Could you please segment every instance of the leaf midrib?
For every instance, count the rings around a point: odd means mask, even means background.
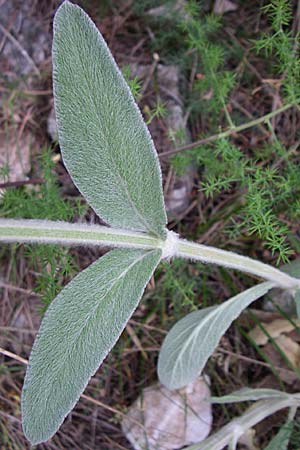
[[[116,285],[136,264],[142,260],[151,253],[151,251],[144,254],[140,257],[134,261],[116,278],[110,283],[110,286],[105,294],[102,295],[97,301],[97,303],[93,309],[88,314],[84,324],[77,335],[75,335],[74,342],[70,343],[73,347],[77,342],[87,325],[90,320],[91,316],[95,314],[97,310],[101,305],[100,302],[102,302],[104,298],[108,296],[115,287]]]
[[[152,251],[146,251],[142,256],[137,259],[126,268],[112,283],[105,296],[101,297],[97,304],[92,311],[95,312],[97,308],[101,306],[99,302],[101,302],[106,295],[107,296],[112,291],[118,281],[125,276],[132,267],[133,267],[145,257],[154,252]],[[71,350],[67,352],[67,357],[62,359],[61,363],[56,371],[56,375],[62,371],[65,365],[66,360],[70,358],[71,354]],[[52,392],[49,390],[44,402],[44,410],[49,410],[49,399]],[[84,329],[81,329],[71,344],[72,348],[76,345]],[[90,313],[87,320],[85,322],[83,328],[86,328],[87,325],[92,313]],[[109,350],[105,352],[107,353]]]
[[[210,330],[214,325],[219,315],[224,309],[228,309],[232,304],[236,302],[236,298],[234,297],[221,305],[216,307],[212,312],[207,314],[198,326],[197,324],[196,328],[185,341],[179,353],[177,358],[175,360],[174,368],[172,372],[171,380],[173,385],[173,382],[177,367],[182,364],[182,354],[186,352],[186,349],[190,343],[191,339],[194,343],[197,338],[197,336],[200,332],[206,325],[209,320],[212,320],[212,323],[209,325],[208,330],[202,342],[202,346],[205,346],[208,336],[211,336]],[[184,329],[179,335],[183,335],[188,330]],[[254,301],[260,297],[258,297],[252,301]],[[263,295],[265,294],[260,294]],[[201,328],[200,326],[201,323]]]
[[[121,183],[124,189],[129,204],[132,208],[141,222],[149,232],[154,234],[155,236],[160,237],[156,230],[152,228],[152,226],[145,219],[143,215],[139,210],[135,204],[131,196],[128,186],[127,182],[121,174],[119,169],[115,162],[112,158],[110,153],[108,151],[107,156],[110,163],[114,168],[115,172]],[[82,71],[86,84],[88,88],[88,92],[93,92],[90,85],[89,81],[86,75],[85,70],[82,64],[82,61],[79,55],[78,47],[76,46],[77,59],[79,59]],[[99,116],[99,112],[93,96],[89,95],[90,100],[94,108],[94,111],[98,121],[101,125],[101,117]],[[103,44],[99,38],[99,30],[95,27],[93,23],[89,22],[89,24],[94,28],[97,33],[97,40],[102,48]],[[132,107],[136,107],[134,103]],[[117,71],[119,69],[116,67]]]

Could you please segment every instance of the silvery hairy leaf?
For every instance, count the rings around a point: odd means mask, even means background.
[[[177,389],[183,387],[194,380],[200,373],[216,347],[219,341],[231,324],[246,307],[254,301],[268,292],[273,286],[273,282],[264,282],[245,291],[233,297],[229,300],[220,305],[206,308],[191,313],[176,323],[167,335],[160,351],[158,363],[158,373],[161,383],[170,389]]]
[[[290,395],[282,391],[277,390],[273,389],[261,388],[256,389],[250,388],[243,388],[239,390],[227,395],[220,397],[211,397],[210,400],[212,403],[221,404],[231,403],[235,402],[254,401],[273,398],[286,398],[290,396]]]
[[[165,238],[166,215],[162,191],[161,172],[156,151],[148,130],[133,97],[102,36],[94,24],[81,8],[65,1],[57,11],[54,22],[53,61],[53,72],[55,107],[60,145],[64,162],[75,184],[99,216],[112,226],[122,228],[147,232]]]
[[[75,405],[89,380],[118,339],[127,322],[137,306],[145,287],[157,265],[161,256],[161,250],[139,250],[117,249],[108,253],[75,277],[60,293],[49,307],[43,320],[31,354],[23,388],[22,401],[23,429],[27,438],[34,444],[47,440],[56,432],[66,416]]]
[[[262,400],[257,402],[249,408],[240,416],[231,420],[228,424],[224,426],[200,443],[192,445],[186,448],[186,450],[221,450],[229,448],[235,449],[239,439],[247,430],[249,430],[267,417],[282,409],[291,407],[291,402],[290,398],[279,398],[274,397],[267,400]],[[278,447],[270,447],[268,450],[283,450],[287,447]]]

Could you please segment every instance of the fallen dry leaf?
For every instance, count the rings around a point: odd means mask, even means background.
[[[17,132],[15,129],[11,129],[7,132],[0,132],[0,182],[3,183],[8,181],[11,182],[26,180],[31,168],[30,160],[31,150],[34,144],[35,140],[33,136],[30,132],[24,132],[20,138],[17,137]]]
[[[300,346],[289,337],[284,335],[281,335],[276,338],[276,343],[294,367],[298,368],[300,363]]]
[[[284,333],[288,333],[294,330],[295,326],[289,321],[285,319],[277,319],[269,323],[263,323],[261,324],[268,334],[268,335],[263,331],[258,325],[252,330],[248,334],[249,336],[257,345],[262,346],[268,343],[269,337],[267,336],[270,335],[273,339],[277,338]],[[300,321],[299,320],[295,322],[300,325]]]
[[[297,369],[300,369],[300,346],[292,337],[292,335],[295,331],[295,326],[290,321],[283,319],[276,319],[269,323],[261,323],[265,331],[265,332],[258,326],[251,330],[248,334],[256,344],[262,347],[264,354],[268,357],[268,361],[275,367],[278,374],[282,380],[289,384],[292,384],[299,379]],[[275,342],[269,342],[269,335],[274,341]],[[286,359],[287,358],[294,368],[294,371]],[[300,324],[298,319],[295,324]],[[285,335],[289,333],[289,336]]]
[[[296,383],[299,382],[299,378],[297,374],[290,366],[285,360],[277,349],[274,344],[269,342],[263,348],[263,352],[265,356],[274,368],[276,374],[279,376],[281,380],[290,385],[295,386]],[[277,388],[279,387],[277,384]]]

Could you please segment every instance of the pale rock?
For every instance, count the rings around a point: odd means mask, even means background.
[[[218,15],[222,15],[229,12],[235,11],[238,7],[237,5],[229,0],[215,0],[214,6],[213,10],[214,14]]]
[[[2,68],[5,77],[10,80],[23,76],[27,76],[32,73],[39,73],[38,66],[46,60],[51,55],[51,42],[52,42],[50,30],[46,30],[42,20],[38,20],[33,14],[33,2],[20,0],[8,0],[0,2],[0,10],[1,24],[3,28],[0,32],[1,49],[2,57]],[[53,0],[58,4],[58,0]],[[7,34],[2,30],[5,29]]]
[[[298,327],[300,324],[300,319],[292,321],[283,318],[281,319],[276,319],[269,323],[262,323],[258,325],[251,329],[248,335],[257,345],[261,346],[266,345],[270,338],[276,339],[285,333],[289,333],[295,329],[295,322]],[[261,327],[262,324],[263,330]]]
[[[282,352],[292,364],[292,365],[298,369],[300,366],[300,345],[291,338],[282,334],[276,339],[276,343],[281,350]]]
[[[274,288],[269,291],[263,302],[263,309],[266,311],[274,312],[278,311],[277,305],[286,313],[290,315],[296,315],[296,308],[293,295],[287,290],[283,290],[279,288]]]
[[[47,119],[47,131],[53,142],[58,141],[58,133],[56,121],[54,105],[53,105]]]
[[[162,17],[165,19],[179,19],[188,20],[190,17],[186,10],[187,1],[185,0],[177,0],[174,4],[170,5],[163,5],[153,8],[149,9],[146,14],[146,15],[154,17]]]
[[[184,145],[192,141],[184,119],[183,101],[180,91],[180,72],[177,66],[173,65],[168,65],[158,64],[156,68],[156,80],[159,87],[159,93],[162,101],[166,107],[167,113],[164,121],[169,131],[174,137],[174,146]],[[165,194],[165,202],[168,215],[170,219],[179,215],[186,210],[190,203],[190,196],[193,186],[193,180],[195,176],[194,168],[191,166],[187,168],[186,173],[180,176],[173,176],[168,190]],[[132,77],[137,77],[142,80],[146,80],[151,70],[151,65],[130,64]],[[176,138],[176,134],[180,134],[180,143]]]
[[[136,450],[171,450],[180,449],[185,446],[200,442],[204,440],[210,432],[212,423],[212,416],[211,403],[209,402],[210,390],[206,381],[202,378],[198,378],[183,389],[171,391],[159,384],[151,386],[143,390],[142,394],[130,408],[126,416],[122,422],[122,430],[134,448]]]

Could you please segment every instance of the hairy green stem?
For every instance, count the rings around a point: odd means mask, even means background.
[[[0,242],[42,243],[70,245],[72,246],[81,245],[97,246],[124,247],[140,248],[151,249],[161,247],[164,242],[157,238],[141,232],[134,232],[127,230],[122,230],[99,225],[71,224],[63,222],[58,222],[38,220],[28,220],[22,219],[18,220],[8,219],[0,219]]]
[[[250,258],[228,251],[183,240],[178,241],[176,256],[182,257],[184,258],[198,260],[205,263],[211,263],[219,265],[249,273],[273,282],[278,286],[283,288],[292,289],[300,288],[300,280],[290,276],[279,270],[271,266]]]
[[[192,149],[211,142],[224,138],[228,137],[233,134],[243,131],[247,129],[265,122],[271,118],[289,109],[295,105],[290,103],[261,117],[245,123],[238,126],[231,127],[226,130],[191,143],[181,147],[176,148],[176,149],[160,153],[159,156],[161,158],[170,156],[179,153],[183,151]]]
[[[0,219],[0,242],[42,243],[72,245],[82,245],[135,248],[154,249],[160,248],[163,252],[162,258],[178,257],[196,260],[206,263],[211,263],[238,270],[255,275],[266,280],[274,282],[277,286],[287,289],[294,290],[300,288],[300,280],[290,276],[271,266],[235,253],[187,241],[179,238],[175,233],[168,231],[166,241],[142,232],[117,229],[99,225],[71,224],[63,222],[57,222],[37,220],[26,220]]]

